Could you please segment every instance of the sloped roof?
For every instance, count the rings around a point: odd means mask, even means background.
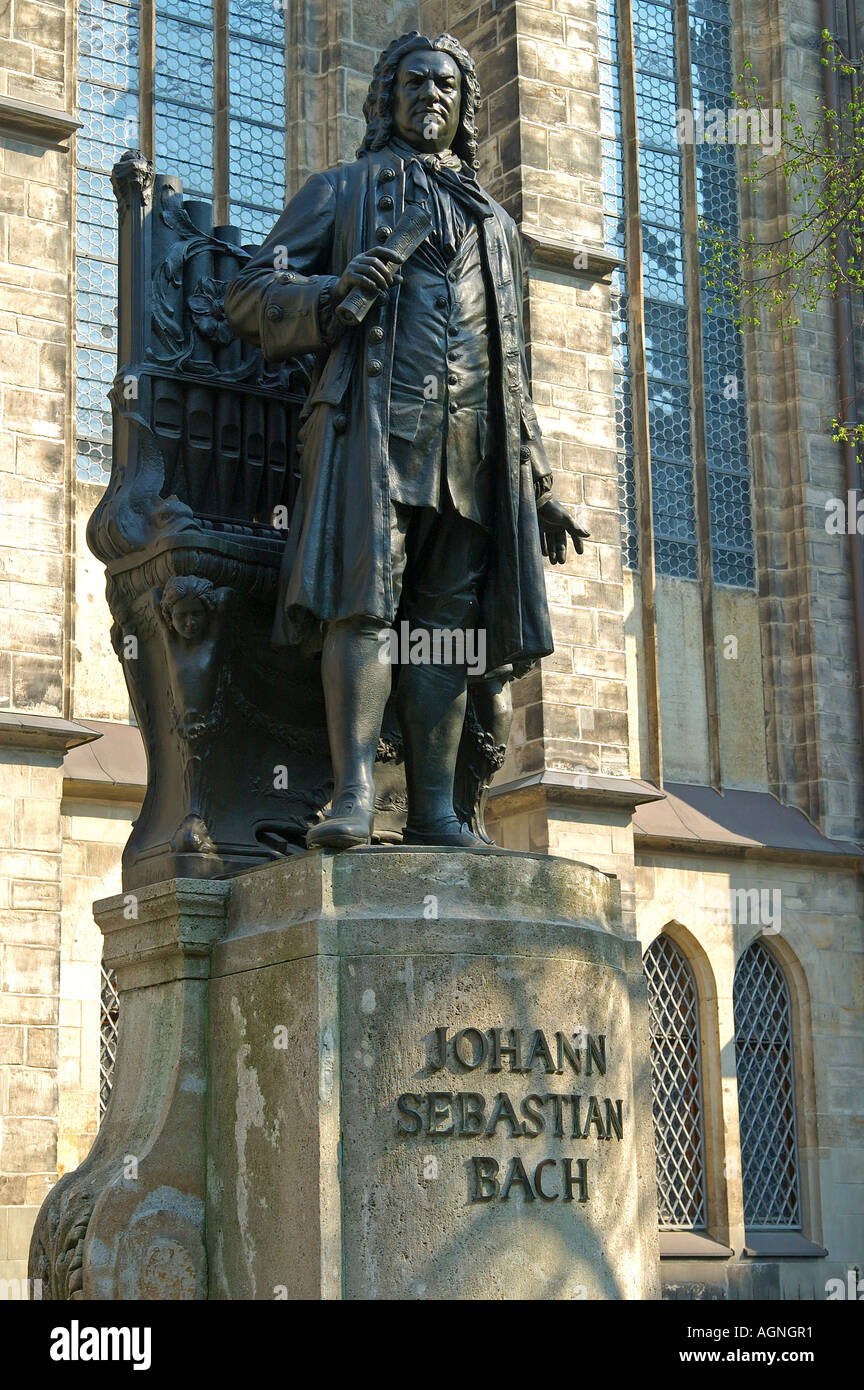
[[[774,849],[806,853],[862,856],[861,847],[854,842],[829,839],[820,832],[800,810],[782,804],[769,792],[728,790],[721,794],[710,787],[677,783],[665,783],[665,798],[636,806],[632,825],[637,843],[640,838],[753,849]]]

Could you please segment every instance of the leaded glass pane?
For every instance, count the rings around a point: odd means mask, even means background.
[[[692,971],[682,952],[668,936],[662,934],[645,953],[644,964],[648,988],[654,1128],[656,1154],[659,1227],[665,1230],[702,1230],[706,1224],[706,1211],[698,1001]]]
[[[116,307],[116,206],[110,185],[110,170],[124,150],[138,146],[138,3],[125,4],[120,0],[79,0],[79,102],[82,127],[78,137],[77,209],[78,477],[104,484],[110,471],[110,413],[106,397],[115,371]],[[284,114],[285,110],[284,7],[255,0],[229,0],[229,174],[230,216],[250,243],[260,242],[269,232],[284,203]],[[187,196],[209,199],[213,196],[214,49],[212,0],[157,0],[154,87],[155,159],[158,170],[181,177]]]
[[[655,558],[657,572],[677,578],[694,579],[698,578],[698,562],[697,547],[695,542],[684,543],[665,539],[657,533],[655,526]]]
[[[154,77],[154,94],[157,100],[162,100],[208,111],[212,111],[213,77],[213,35],[209,20],[203,25],[189,23],[180,17],[186,7],[175,0],[175,4],[165,3],[157,4],[156,19],[156,63]]]
[[[692,532],[693,520],[692,474],[687,467],[665,462],[652,457],[652,489],[654,496],[654,522],[656,539],[670,541],[686,541]]]
[[[694,83],[722,94],[725,100],[717,105],[727,106],[733,84],[730,45],[728,9],[722,24],[715,19],[710,20],[692,13],[690,17],[690,41],[692,70]]]
[[[726,400],[722,395],[710,396],[706,403],[706,425],[709,471],[718,470],[748,473],[747,429],[745,403],[737,394]],[[737,392],[736,378],[730,374],[730,392]]]
[[[689,391],[685,388],[674,386],[649,378],[649,424],[652,458],[657,461],[675,462],[690,470],[690,412]]]
[[[702,284],[702,323],[706,394],[705,426],[713,574],[717,583],[751,588],[755,581],[749,472],[749,445],[744,393],[744,374],[741,338],[733,320],[738,306]],[[712,107],[728,112],[731,106],[732,68],[728,6],[725,0],[707,0],[702,6],[691,6],[690,24],[694,95],[704,103],[708,119]],[[739,229],[736,154],[732,144],[696,144],[697,200],[699,214],[711,229],[721,229],[735,241]]]
[[[629,381],[622,380],[617,396],[615,411],[616,437],[616,445],[620,452],[632,453],[632,405]]]
[[[229,223],[241,230],[241,244],[259,246],[272,231],[277,215],[276,211],[261,211],[237,204],[231,204],[229,211]]]
[[[613,366],[616,372],[624,374],[629,370],[629,333],[627,311],[627,296],[622,282],[620,290],[613,287],[611,298],[612,325]],[[620,279],[623,283],[623,274]]]
[[[737,225],[737,187],[736,170],[733,164],[712,158],[705,157],[697,160],[697,208],[699,215],[713,225],[734,229]]]
[[[604,235],[606,244],[624,253],[626,238],[626,220],[623,155],[621,143],[621,109],[615,0],[598,0],[597,8],[602,146],[602,188],[604,204]],[[616,445],[618,453],[618,491],[623,563],[634,570],[638,564],[638,552],[632,426],[632,406],[629,371],[628,314],[625,271],[620,268],[613,273],[611,289]]]
[[[639,135],[643,262],[656,567],[658,573],[695,578],[698,572],[692,478],[691,421],[692,367],[689,360],[682,210],[681,150],[676,141],[676,114],[679,108],[679,79],[672,0],[634,0],[635,81]],[[746,426],[743,407],[743,362],[734,305],[722,306],[702,282],[707,454],[714,576],[718,583],[751,585],[754,581]],[[690,0],[689,20],[694,108],[709,118],[713,107],[727,113],[733,81],[728,0]],[[736,153],[729,144],[696,143],[697,211],[712,226],[724,228],[734,239],[738,230]],[[611,166],[604,179],[608,237],[624,235],[616,173]],[[711,483],[714,472],[725,477]],[[604,0],[603,34],[607,32]]]
[[[604,198],[607,208],[614,211],[614,215],[604,216],[604,235],[606,245],[623,252],[625,246],[626,232],[625,210],[623,196],[623,189],[620,185],[621,171],[620,165],[616,162],[610,170],[604,149],[603,166],[603,176]],[[603,142],[604,146],[611,142]]]
[[[239,203],[259,207],[270,206],[275,211],[281,211],[281,201],[276,201],[277,191],[281,193],[284,176],[284,132],[231,119],[230,125],[230,183],[232,194]]]
[[[262,6],[259,0],[229,0],[229,178],[232,201],[232,219],[252,241],[261,241],[268,234],[284,204],[285,184],[285,152],[284,145],[285,93],[284,14],[280,5]]]
[[[674,22],[672,9],[667,3],[658,4],[648,0],[634,0],[633,8],[634,41],[637,68],[641,71],[653,73],[674,80],[676,74],[675,67]]]
[[[801,1229],[795,1094],[789,990],[779,963],[763,943],[756,941],[744,952],[735,972],[733,995],[745,1227],[749,1230]]]
[[[191,3],[187,0],[156,0],[156,57],[154,82],[155,152],[157,167],[182,179],[186,195],[211,198],[213,190],[213,47],[212,8],[209,4]]]
[[[677,152],[678,147],[675,140],[677,100],[677,87],[674,80],[658,77],[637,70],[635,79],[637,104],[637,114],[641,148],[652,146]]]
[[[740,351],[740,335],[731,317],[715,312],[705,318],[703,333],[703,355],[708,373],[705,383],[712,389],[722,389],[730,363],[737,364]],[[718,374],[716,378],[712,380],[710,375],[712,371]],[[723,379],[718,375],[723,372]]]
[[[658,573],[688,578],[695,569],[696,546],[693,496],[682,223],[681,154],[675,140],[677,93],[674,17],[671,5],[637,0],[634,6],[634,35],[636,51],[637,116],[640,140],[640,183],[646,349],[655,564]]]
[[[78,61],[78,81],[129,91],[137,87],[138,31],[137,6],[124,5],[121,0],[79,0]]]
[[[643,224],[643,274],[646,295],[683,306],[685,302],[683,261],[680,239],[663,229],[659,229]]]
[[[621,134],[620,94],[618,90],[617,83],[601,80],[600,88],[600,129],[601,135],[620,140]],[[606,76],[610,69],[601,67],[601,79]]]
[[[687,353],[687,329],[686,310],[677,306],[646,299],[644,305],[646,346],[646,363],[648,375],[685,386],[689,386],[689,363]]]
[[[636,528],[635,470],[633,457],[618,455],[618,486],[622,536],[622,563],[633,570],[638,567],[638,538]]]
[[[672,228],[679,233],[681,224],[680,155],[645,148],[643,152],[640,167],[643,217],[654,226],[664,226]]]
[[[722,540],[713,542],[712,555],[715,581],[719,584],[725,584],[738,587],[755,587],[755,570],[752,550],[744,551],[734,551],[723,548]]]
[[[79,82],[79,113],[82,124],[77,139],[78,162],[80,166],[105,173],[106,162],[109,168],[136,137],[138,113],[137,95],[134,91],[113,89],[86,82]]]
[[[78,262],[77,277],[78,342],[93,347],[113,347],[116,333],[117,315],[117,266],[109,262],[92,260],[82,257]]]
[[[728,0],[690,0],[689,9],[692,15],[701,16],[709,20],[721,23],[729,23],[729,11]]]

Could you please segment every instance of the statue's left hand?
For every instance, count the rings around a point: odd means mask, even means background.
[[[575,552],[580,556],[583,552],[583,542],[590,536],[589,532],[576,524],[561,503],[550,496],[537,512],[541,536],[541,547],[543,555],[548,557],[551,563],[565,564],[567,556],[567,536],[572,540]]]

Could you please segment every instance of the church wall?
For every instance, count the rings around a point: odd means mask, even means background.
[[[63,738],[51,736],[51,723],[67,714],[66,675],[69,434],[68,400],[70,284],[70,158],[61,141],[70,128],[66,114],[71,98],[67,55],[72,21],[61,3],[18,0],[0,13],[0,515],[0,1193],[0,1278],[24,1279],[30,1230],[35,1213],[57,1171],[61,854],[60,811]],[[22,731],[8,712],[41,717],[46,736]]]
[[[822,1299],[828,1278],[842,1277],[859,1262],[864,1228],[864,1172],[860,1163],[859,1102],[864,1051],[860,1023],[864,992],[861,921],[864,910],[860,877],[853,867],[830,869],[820,865],[754,859],[746,862],[688,854],[641,850],[636,846],[636,914],[638,935],[644,950],[667,927],[691,961],[702,951],[710,972],[701,978],[703,1086],[707,1104],[721,1105],[723,1124],[705,1164],[726,1188],[726,1219],[708,1232],[735,1252],[730,1260],[663,1261],[661,1269],[668,1296],[693,1297],[696,1286],[705,1286],[704,1296]],[[764,929],[748,922],[730,922],[730,889],[763,889],[768,885],[781,894],[782,909],[777,936],[770,927],[767,937],[783,967],[791,995],[804,1237],[829,1250],[827,1259],[752,1260],[740,1255],[744,1242],[732,989],[735,967],[743,951]],[[705,1036],[705,1010],[716,999],[716,1036]]]
[[[98,484],[86,483],[79,479],[75,482],[74,505],[75,540],[74,555],[74,633],[71,655],[71,711],[73,718],[129,721],[130,704],[121,664],[111,645],[110,634],[112,621],[105,594],[105,567],[88,549],[86,543],[86,524],[104,490]]]
[[[89,1150],[99,1123],[99,1052],[102,936],[92,916],[92,902],[121,892],[120,855],[131,830],[134,808],[128,805],[66,798],[62,804],[63,862],[60,986],[58,1158],[59,1175],[78,1166]]]
[[[709,1158],[717,1233],[736,1250],[729,1261],[663,1261],[668,1296],[823,1298],[825,1280],[860,1263],[864,1188],[857,1154],[861,1079],[861,891],[855,868],[721,859],[699,849],[663,854],[635,846],[630,812],[583,778],[652,776],[639,575],[622,568],[614,440],[608,265],[578,270],[573,256],[583,243],[602,241],[596,15],[593,0],[556,0],[548,5],[359,2],[336,7],[294,6],[289,20],[287,155],[289,193],[312,171],[354,155],[369,74],[381,47],[405,28],[453,29],[476,55],[487,101],[480,120],[482,179],[531,235],[525,313],[534,397],[560,495],[592,533],[583,557],[546,570],[556,652],[514,688],[514,731],[500,783],[553,771],[572,778],[566,801],[537,786],[492,800],[489,828],[505,848],[569,855],[620,877],[626,927],[646,946],[668,922],[678,923],[702,951],[716,987],[702,1002],[717,1035],[703,1062],[715,1109]],[[799,806],[831,836],[860,835],[864,814],[847,540],[824,532],[824,500],[845,493],[841,457],[826,433],[836,389],[833,324],[826,307],[785,342],[765,331],[746,340],[760,589],[713,591],[723,785],[767,790]],[[87,552],[83,528],[101,489],[73,481],[69,238],[70,154],[21,136],[0,139],[0,710],[70,719],[129,717],[125,684],[110,642],[102,567]],[[98,1010],[100,941],[89,903],[119,888],[119,859],[135,808],[115,802],[62,799],[62,750],[5,745],[0,758],[0,1278],[24,1277],[31,1221],[51,1181],[85,1156],[98,1120]],[[731,980],[747,932],[716,915],[730,887],[780,887],[790,915],[780,934],[796,966],[799,1087],[803,1108],[808,1235],[828,1247],[829,1259],[749,1262],[740,1258],[743,1236],[737,1137]],[[709,726],[697,587],[692,582],[661,579],[657,591],[665,776],[709,781]],[[46,0],[17,0],[0,15],[0,95],[70,110],[73,14]],[[779,99],[812,102],[820,88],[816,0],[755,0],[739,18],[741,41]],[[776,186],[768,177],[746,230],[776,231]],[[728,636],[737,639],[737,658],[722,654]]]
[[[853,693],[861,678],[857,670],[851,600],[849,537],[827,535],[825,501],[846,495],[842,452],[830,439],[830,423],[835,414],[838,373],[833,310],[826,299],[815,312],[802,310],[800,328],[784,336],[766,324],[746,339],[746,370],[754,476],[754,520],[760,577],[759,600],[767,726],[769,786],[782,800],[800,807],[830,836],[860,838],[864,808],[860,707]],[[761,0],[739,6],[739,58],[748,57],[772,105],[797,103],[802,120],[812,120],[822,93],[822,69],[815,39],[822,27],[817,0],[788,0],[780,6]],[[768,160],[757,188],[742,187],[743,232],[766,242],[783,234],[785,197],[781,171]]]

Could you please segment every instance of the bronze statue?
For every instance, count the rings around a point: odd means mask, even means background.
[[[374,815],[373,763],[394,667],[382,657],[382,633],[406,622],[410,632],[482,634],[487,670],[523,669],[552,650],[541,555],[563,564],[569,535],[578,554],[586,534],[552,495],[552,480],[529,392],[522,317],[522,263],[517,227],[476,181],[478,85],[474,62],[456,38],[413,33],[395,40],[379,58],[364,107],[367,130],[356,161],[313,176],[289,203],[269,237],[227,289],[224,312],[237,334],[259,345],[270,363],[315,353],[315,365],[301,430],[302,476],[283,564],[274,641],[296,643],[323,631],[322,675],[335,783],[331,814],[306,837],[310,847],[342,848],[370,842]],[[453,807],[454,770],[465,716],[467,671],[464,644],[451,660],[398,666],[395,704],[405,743],[408,816],[403,843],[470,846],[482,843],[458,820]],[[432,229],[407,260],[390,240],[406,209],[424,208]],[[358,290],[373,307],[349,314],[343,302]]]

